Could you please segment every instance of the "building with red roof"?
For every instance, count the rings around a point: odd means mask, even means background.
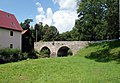
[[[13,14],[8,13],[1,10],[0,11],[0,48],[4,48],[8,47],[13,48],[17,48],[21,50],[21,47],[22,43],[21,45],[22,41],[22,32],[23,30],[16,18]]]

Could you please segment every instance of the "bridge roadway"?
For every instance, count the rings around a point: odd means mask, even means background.
[[[50,57],[57,57],[59,54],[59,52],[63,52],[64,53],[70,49],[72,52],[74,56],[77,52],[79,50],[87,46],[88,45],[88,41],[53,41],[55,42],[51,41],[49,42],[35,42],[34,47],[35,50],[40,51],[43,49],[47,48],[50,52]],[[63,51],[60,51],[61,50]]]

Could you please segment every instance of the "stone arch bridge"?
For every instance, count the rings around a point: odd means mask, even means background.
[[[67,49],[70,49],[72,51],[73,55],[77,53],[78,50],[83,48],[87,46],[88,45],[88,41],[53,41],[55,42],[51,41],[52,42],[35,42],[34,47],[35,50],[40,51],[45,48],[49,49],[50,53],[50,57],[56,57],[60,54],[58,53],[62,51],[64,53],[69,50]]]

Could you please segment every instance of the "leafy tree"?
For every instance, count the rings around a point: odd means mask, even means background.
[[[70,31],[68,31],[57,35],[55,40],[60,41],[78,41],[79,40],[78,36],[79,38],[79,34],[77,28],[74,28]]]
[[[39,24],[35,24],[34,29],[35,27],[34,34],[36,41],[39,41],[43,39],[43,33],[44,35],[43,30],[43,25],[41,21]],[[36,37],[37,34],[37,39]]]
[[[54,41],[56,37],[59,33],[56,27],[54,26],[50,26],[50,27],[47,25],[45,25],[43,29],[44,35],[43,36],[43,40],[46,41]]]
[[[77,20],[76,21],[76,26],[75,26],[78,30],[78,31],[80,34],[80,40],[96,40],[97,38],[97,34],[99,34],[99,33],[95,31],[99,28],[101,28],[100,26],[102,22],[104,19],[103,15],[103,11],[105,10],[104,6],[102,7],[101,1],[91,0],[81,0],[81,2],[77,11],[79,15],[78,14],[79,19]]]
[[[41,41],[39,40],[46,41],[52,41],[56,40],[56,37],[59,33],[56,27],[54,26],[48,26],[47,23],[44,27],[43,24],[40,22],[39,24],[35,24],[34,28],[33,33],[35,37],[36,40],[36,33],[37,35],[37,41]]]
[[[23,22],[25,23],[20,23],[20,24],[23,29],[24,30],[29,29],[30,25],[31,24],[29,23],[34,21],[31,19],[27,19]]]
[[[79,40],[79,36],[78,29],[74,27],[73,28],[70,32],[71,36],[71,40],[74,41],[78,41]]]
[[[100,1],[94,0],[81,0],[81,4],[80,2],[79,7],[77,10],[79,19],[77,21],[76,19],[75,28],[79,29],[78,30],[79,34],[79,40],[96,40],[109,39],[118,38],[118,23],[119,25],[118,20],[118,0],[98,0]]]
[[[111,39],[118,39],[119,37],[119,0],[106,0],[107,10],[106,18],[107,24],[108,29],[106,30],[110,33],[107,34],[110,40]]]

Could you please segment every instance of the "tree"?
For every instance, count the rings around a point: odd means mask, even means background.
[[[24,30],[29,29],[30,25],[31,24],[29,23],[34,21],[31,19],[27,19],[23,22],[25,23],[20,23],[20,24],[23,29]]]
[[[39,40],[46,41],[52,41],[56,40],[56,37],[59,33],[56,27],[54,26],[48,26],[47,23],[44,27],[43,24],[40,22],[39,24],[35,24],[34,29],[33,33],[34,31],[33,35],[34,34],[36,40],[36,33],[37,35],[37,41],[41,41]]]
[[[79,36],[78,29],[74,27],[73,28],[70,32],[71,36],[71,41],[78,41],[79,40]]]
[[[39,41],[43,39],[43,33],[44,35],[43,29],[43,25],[41,21],[39,24],[35,24],[34,29],[34,34],[36,41]],[[37,35],[37,39],[36,37]]]
[[[119,37],[119,0],[108,0],[106,1],[107,7],[107,12],[106,17],[107,25],[108,29],[107,30],[109,33],[106,35],[110,38],[108,39],[118,39]]]
[[[95,1],[91,0],[81,0],[81,2],[78,9],[77,10],[77,11],[79,15],[78,14],[79,19],[77,20],[76,21],[75,27],[77,28],[79,33],[80,33],[80,35],[79,39],[82,40],[99,40],[99,34],[100,36],[99,30],[103,30],[101,28],[103,24],[102,24],[104,20],[105,6],[101,4],[103,3],[102,1],[98,1],[94,0]]]
[[[59,33],[56,27],[54,26],[50,26],[50,27],[46,24],[43,29],[44,35],[43,36],[43,40],[46,41],[54,41],[56,37]]]
[[[77,10],[79,19],[77,21],[76,19],[75,28],[77,28],[80,35],[79,36],[79,40],[98,40],[109,39],[118,38],[118,23],[119,25],[118,20],[118,0],[98,0],[100,1],[94,0],[81,0],[81,4],[80,2],[79,7]]]

